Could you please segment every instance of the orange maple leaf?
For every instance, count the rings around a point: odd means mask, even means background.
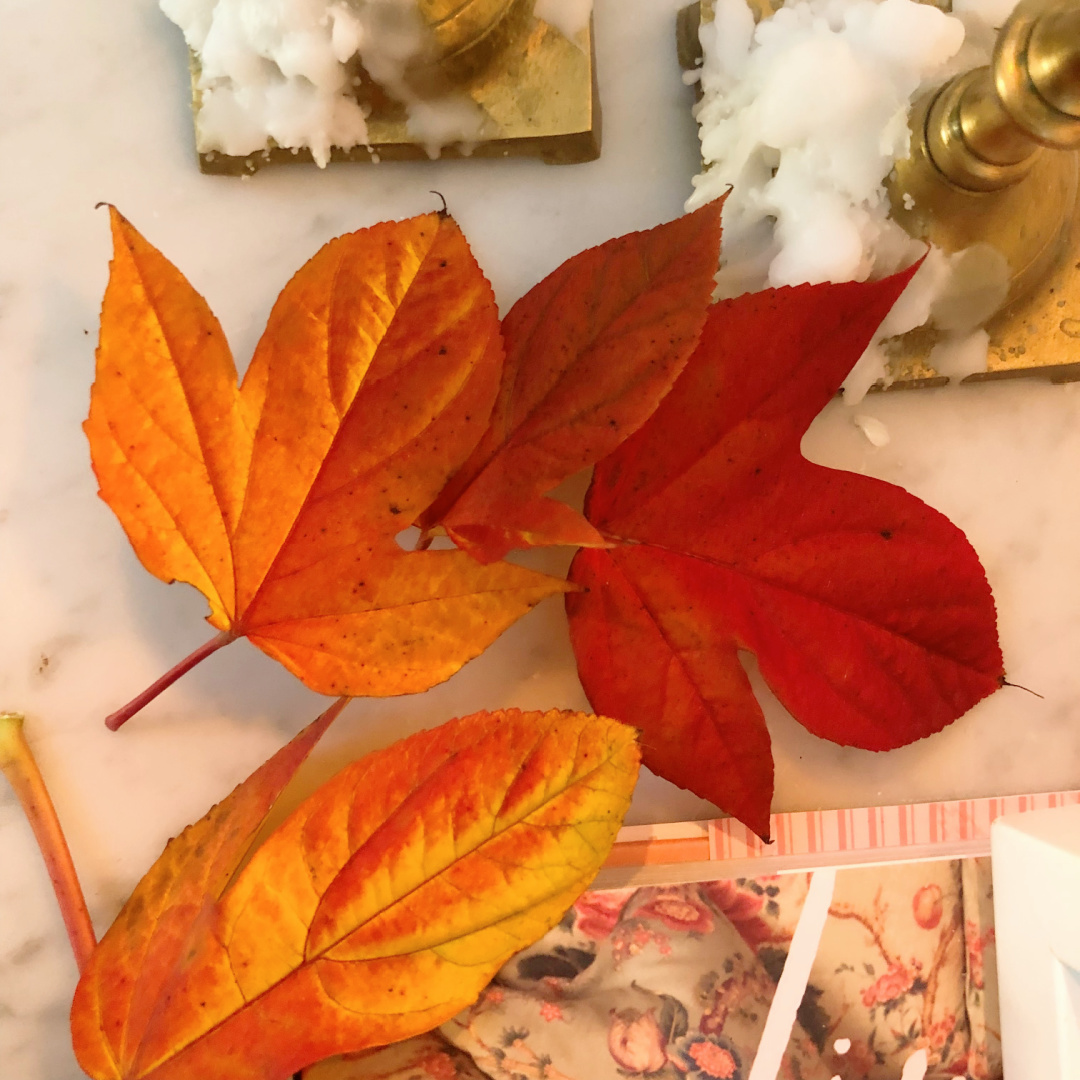
[[[168,847],[132,895],[82,972],[70,1019],[78,1063],[95,1080],[283,1080],[313,1061],[403,1039],[433,1028],[472,1002],[506,959],[550,930],[594,877],[614,840],[635,784],[640,756],[632,729],[608,719],[568,711],[478,713],[412,737],[349,765],[292,813],[240,870],[236,871],[275,798],[330,721],[332,708]]]
[[[461,551],[403,551],[394,536],[414,522],[472,450],[484,431],[499,381],[503,350],[492,292],[453,219],[436,213],[362,230],[329,242],[284,287],[239,389],[234,364],[218,320],[180,273],[113,209],[114,258],[103,304],[96,376],[86,428],[102,496],[116,513],[143,565],[162,580],[190,582],[208,598],[211,624],[224,633],[196,657],[243,635],[321,694],[388,695],[421,691],[449,677],[538,601],[567,587],[560,581],[507,563],[482,567]]]
[[[428,530],[440,524],[458,545],[486,563],[501,558],[511,549],[556,544],[607,547],[607,541],[580,513],[546,495],[561,482],[606,456],[644,423],[673,384],[696,345],[705,320],[719,258],[722,199],[655,228],[622,236],[573,256],[519,300],[502,321],[507,357],[491,421],[478,446],[419,522]]]

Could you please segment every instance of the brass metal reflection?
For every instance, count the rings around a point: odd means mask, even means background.
[[[423,98],[453,93],[466,95],[479,106],[483,116],[482,137],[474,144],[445,146],[438,156],[445,158],[531,156],[552,164],[570,164],[593,160],[600,154],[601,124],[591,24],[573,42],[533,14],[534,0],[418,0],[419,13],[431,31],[432,49],[405,74],[410,89]],[[353,65],[354,94],[367,112],[368,145],[332,149],[330,161],[367,162],[428,159],[432,154],[408,132],[406,108],[372,80],[357,63]],[[306,148],[294,150],[270,144],[262,151],[244,156],[230,156],[215,151],[199,152],[200,169],[207,174],[249,175],[266,164],[311,163],[312,157]],[[198,120],[198,58],[192,54],[193,112]]]
[[[985,324],[990,339],[987,372],[969,376],[964,382],[1037,374],[1059,381],[1080,380],[1080,153],[1080,0],[1022,0],[999,34],[992,64],[961,75],[914,105],[911,117],[912,151],[887,180],[892,217],[914,237],[931,241],[950,254],[973,248],[1002,259],[1004,300]],[[934,371],[927,360],[934,346],[946,339],[948,328],[929,325],[886,343],[894,389],[943,384],[949,380]],[[686,67],[697,61],[687,45],[697,9],[701,20],[712,18],[707,0],[680,13],[680,55]],[[774,9],[772,0],[757,0],[758,15],[766,18]]]

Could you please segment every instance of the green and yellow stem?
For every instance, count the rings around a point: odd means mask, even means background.
[[[80,883],[55,808],[23,731],[24,719],[19,713],[0,713],[0,769],[9,781],[33,830],[55,892],[75,959],[80,971],[84,969],[96,945],[96,939]]]

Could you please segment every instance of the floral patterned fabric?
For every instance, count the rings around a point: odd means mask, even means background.
[[[332,1080],[622,1080],[746,1080],[807,891],[809,874],[793,875],[586,893],[553,932],[509,962],[475,1005],[430,1035],[354,1060]],[[784,1059],[783,1080],[898,1080],[908,1056],[925,1048],[929,1064],[926,1080],[1001,1078],[989,859],[844,870],[840,874],[815,963]]]

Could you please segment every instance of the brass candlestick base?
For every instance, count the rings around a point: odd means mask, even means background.
[[[1060,381],[1080,379],[1080,155],[1069,150],[1080,145],[1080,5],[1074,0],[1023,0],[1000,32],[992,65],[966,73],[916,104],[911,116],[912,152],[898,164],[887,182],[893,217],[912,236],[931,241],[950,255],[976,244],[986,245],[1001,257],[1009,278],[1003,305],[985,325],[990,338],[987,372],[969,376],[964,382],[1039,373]],[[929,368],[928,355],[942,333],[929,326],[892,342],[892,372],[901,384],[943,381]]]
[[[451,89],[472,99],[484,113],[485,138],[467,147],[452,145],[441,149],[444,158],[530,156],[551,164],[570,164],[594,160],[600,153],[601,123],[591,25],[573,42],[532,14],[533,0],[420,0],[420,9],[432,29],[439,53],[427,66],[414,73],[413,80],[429,89]],[[357,97],[368,113],[369,145],[332,149],[330,161],[367,162],[428,159],[428,150],[408,133],[405,107],[356,67]],[[265,150],[241,157],[199,150],[199,166],[204,173],[235,176],[253,173],[265,165],[312,162],[311,152],[269,145]],[[197,120],[200,101],[198,59],[192,56],[193,111]]]
[[[1039,374],[1059,382],[1080,378],[1080,156],[1072,148],[1080,146],[1080,2],[1076,0],[1023,0],[1000,34],[992,66],[966,73],[915,105],[911,116],[912,151],[887,180],[892,216],[912,236],[933,242],[950,255],[975,245],[984,262],[999,262],[999,290],[984,325],[990,339],[987,372],[968,376],[964,382]],[[939,385],[950,381],[930,367],[930,352],[954,329],[929,325],[887,342],[892,389]],[[680,57],[687,68],[696,62],[692,47],[699,19],[712,19],[711,3],[707,0],[680,13]],[[773,0],[750,0],[760,19],[773,13]]]

